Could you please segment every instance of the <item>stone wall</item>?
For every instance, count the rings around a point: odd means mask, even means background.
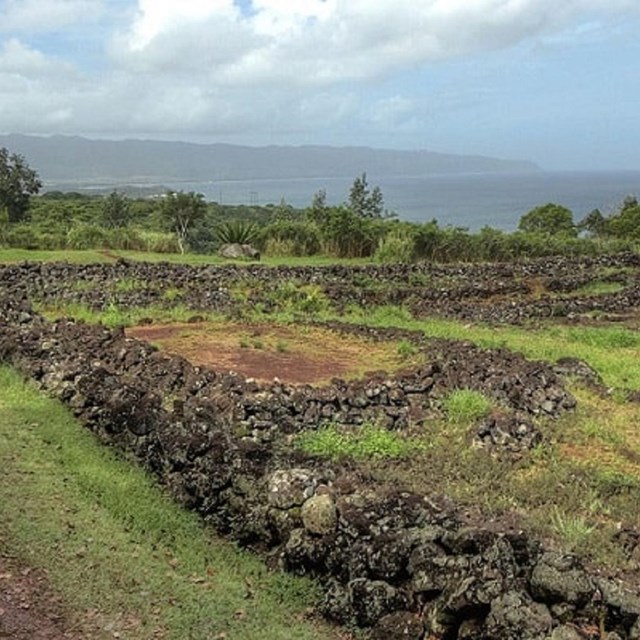
[[[237,287],[247,289],[244,304],[248,310],[259,305],[268,312],[276,307],[274,292],[285,282],[318,286],[334,310],[341,310],[350,305],[404,305],[418,315],[432,315],[476,321],[518,323],[534,318],[565,317],[591,312],[622,313],[640,306],[640,255],[628,253],[590,258],[554,258],[516,264],[482,264],[438,265],[432,264],[305,267],[269,267],[258,265],[189,266],[184,265],[119,262],[115,264],[72,265],[66,264],[25,264],[0,267],[0,281],[26,297],[47,304],[83,303],[94,309],[106,309],[111,303],[128,308],[181,303],[194,311],[230,311],[238,307],[232,291]],[[620,291],[596,296],[579,294],[580,287],[595,281],[617,282],[623,287]]]

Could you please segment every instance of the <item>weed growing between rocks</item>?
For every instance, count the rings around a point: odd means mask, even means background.
[[[470,389],[457,389],[448,394],[442,401],[442,405],[448,420],[452,423],[464,426],[469,426],[487,416],[493,407],[493,402],[480,392]]]
[[[174,304],[170,306],[164,306],[124,307],[110,300],[104,309],[96,310],[80,303],[53,304],[45,306],[41,305],[35,305],[36,309],[41,312],[43,316],[51,320],[67,317],[90,324],[101,324],[111,328],[136,326],[142,324],[147,324],[152,321],[157,324],[180,323],[189,323],[196,319],[200,321],[206,320],[215,321],[221,319],[218,313],[207,313],[195,314],[194,311],[181,304]]]
[[[595,525],[589,523],[586,517],[581,515],[566,514],[556,507],[551,514],[551,520],[553,528],[557,536],[561,538],[564,544],[570,551],[583,553],[589,549],[587,545],[591,540],[591,536],[595,529]]]
[[[325,426],[315,431],[309,431],[300,435],[296,441],[297,446],[307,453],[335,460],[345,457],[368,460],[396,458],[403,458],[423,449],[428,445],[419,439],[407,437],[374,424],[369,423],[357,428],[346,429],[339,425],[334,424]]]

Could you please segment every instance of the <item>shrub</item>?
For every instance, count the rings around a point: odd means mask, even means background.
[[[216,228],[215,233],[218,240],[221,244],[252,244],[259,238],[259,229],[257,224],[242,220],[232,220],[221,224]]]
[[[266,296],[270,303],[274,306],[276,311],[306,314],[317,314],[326,311],[330,306],[329,301],[321,287],[317,285],[300,285],[293,281],[285,281],[280,284]]]
[[[96,225],[80,223],[71,228],[67,235],[67,247],[71,249],[81,250],[94,249],[104,249],[111,248],[109,238],[109,234],[107,230]]]
[[[5,234],[5,243],[10,247],[26,249],[38,249],[42,248],[43,238],[41,234],[33,227],[27,224],[11,225]]]
[[[269,238],[261,244],[265,255],[273,257],[277,256],[282,257],[286,256],[301,255],[296,252],[296,247],[295,242],[291,240],[273,238]]]
[[[264,250],[267,255],[283,255],[306,256],[317,254],[321,248],[321,236],[317,225],[311,222],[282,220],[267,226],[263,231],[262,242]]]
[[[415,244],[414,235],[411,229],[403,227],[397,229],[393,229],[382,238],[374,255],[374,259],[379,262],[386,263],[407,263],[413,261],[415,250]]]
[[[366,257],[372,256],[378,245],[379,240],[385,229],[385,223],[355,215],[350,209],[343,206],[329,208],[326,212],[324,220],[320,229],[325,253],[341,258]]]
[[[161,253],[175,253],[179,252],[179,248],[177,240],[174,234],[161,232],[147,231],[140,231],[139,233],[142,244],[142,250],[150,252]]]

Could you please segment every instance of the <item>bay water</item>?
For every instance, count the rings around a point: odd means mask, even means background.
[[[519,174],[446,174],[419,176],[401,176],[367,175],[369,187],[379,186],[383,192],[386,208],[405,221],[426,222],[434,218],[443,226],[449,225],[465,227],[472,231],[488,226],[511,232],[517,228],[520,217],[536,206],[552,202],[562,205],[572,210],[576,223],[597,207],[606,215],[616,211],[626,196],[640,194],[640,171],[611,172],[540,172]],[[228,204],[267,205],[278,204],[283,200],[298,209],[309,206],[315,193],[322,189],[326,190],[328,204],[338,204],[346,201],[354,177],[234,180],[168,184],[170,188],[203,193],[207,200]]]

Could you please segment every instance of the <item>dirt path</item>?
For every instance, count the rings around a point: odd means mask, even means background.
[[[23,640],[81,640],[87,637],[86,633],[71,629],[71,625],[65,617],[62,600],[52,590],[44,573],[24,566],[0,550],[0,639]]]

